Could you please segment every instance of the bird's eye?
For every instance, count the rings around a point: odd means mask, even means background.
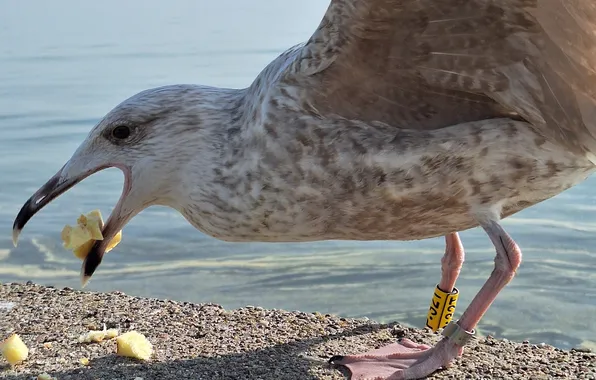
[[[131,133],[130,127],[121,125],[122,126],[116,126],[112,131],[112,135],[114,138],[123,140],[129,137]]]

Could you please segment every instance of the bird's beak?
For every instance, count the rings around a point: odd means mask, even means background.
[[[25,202],[15,219],[12,233],[13,243],[16,247],[20,233],[30,219],[44,207],[56,198],[84,179],[92,174],[109,167],[117,167],[123,171],[125,178],[123,191],[121,197],[105,225],[102,232],[104,239],[95,243],[83,263],[81,273],[83,287],[100,264],[107,245],[112,239],[132,217],[131,213],[124,210],[124,204],[127,196],[131,189],[130,172],[128,168],[117,165],[103,165],[90,170],[78,170],[79,165],[71,163],[72,159],[63,167]]]
[[[22,230],[30,219],[39,211],[53,200],[82,180],[82,178],[66,178],[62,175],[64,166],[26,201],[20,210],[13,224],[12,238],[14,246],[17,246],[19,236]]]

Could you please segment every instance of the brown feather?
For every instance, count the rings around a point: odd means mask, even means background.
[[[592,117],[596,111],[596,2],[586,0],[332,0],[322,22],[285,73],[285,79],[299,84],[320,115],[335,115],[368,122],[379,121],[402,128],[435,129],[459,123],[518,114],[533,125],[541,135],[575,153],[596,153],[596,126]]]

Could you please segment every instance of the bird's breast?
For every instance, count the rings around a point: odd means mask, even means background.
[[[282,242],[328,240],[412,240],[439,236],[477,226],[478,214],[500,206],[502,217],[508,216],[551,197],[580,182],[595,170],[588,160],[573,155],[541,138],[524,123],[507,121],[488,125],[479,123],[429,135],[423,140],[412,143],[412,136],[402,141],[388,139],[384,142],[376,142],[377,151],[368,149],[365,153],[350,152],[333,141],[318,144],[326,149],[306,149],[299,155],[283,155],[276,147],[248,152],[236,162],[222,166],[218,171],[219,176],[210,181],[209,190],[184,209],[185,216],[193,225],[211,236],[228,241],[259,241]]]

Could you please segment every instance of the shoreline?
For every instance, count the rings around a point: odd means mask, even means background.
[[[327,359],[333,355],[362,352],[390,343],[403,336],[421,343],[433,344],[440,339],[440,334],[403,326],[398,323],[380,324],[369,320],[248,306],[228,311],[215,304],[199,304],[130,296],[120,292],[101,293],[67,288],[60,289],[29,283],[25,284],[7,283],[0,285],[0,302],[14,302],[14,307],[8,312],[0,310],[0,340],[15,332],[29,346],[29,358],[23,363],[11,369],[0,357],[0,378],[26,380],[45,372],[61,380],[180,379],[343,380],[348,373],[327,364]],[[489,337],[479,337],[464,349],[464,355],[456,360],[450,368],[433,374],[430,379],[489,379],[493,378],[546,379],[596,379],[596,353],[585,350],[565,350],[542,344],[516,343]],[[153,357],[145,362],[116,355],[116,343],[112,340],[95,343],[78,343],[78,337],[92,329],[102,329],[104,324],[109,328],[118,328],[122,333],[133,329],[145,335],[155,348]],[[80,364],[80,358],[89,358],[89,365]]]

